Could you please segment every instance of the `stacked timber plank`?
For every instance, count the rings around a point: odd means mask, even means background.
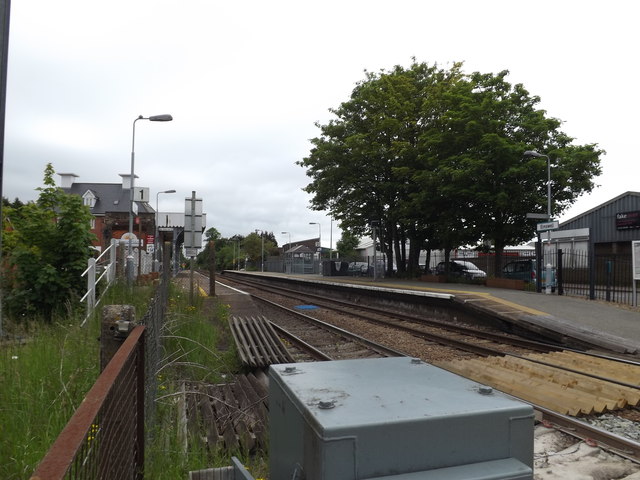
[[[272,364],[289,363],[294,363],[293,359],[269,322],[266,318],[261,316],[255,317],[245,317],[231,316],[229,322],[231,330],[241,359],[244,364],[252,368],[265,368]]]
[[[522,357],[512,356],[450,361],[438,364],[440,367],[535,404],[563,414],[572,415],[587,415],[624,408],[628,406],[637,406],[640,402],[640,367],[611,360],[565,351],[542,354],[533,354]]]
[[[232,383],[218,384],[189,383],[185,385],[186,420],[189,442],[203,442],[211,451],[220,449],[231,452],[243,451],[249,453],[265,447],[267,436],[268,406],[268,396],[266,375],[261,372],[237,376]]]

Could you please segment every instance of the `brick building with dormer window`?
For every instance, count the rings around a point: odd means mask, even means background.
[[[75,181],[79,177],[72,173],[59,173],[61,180],[60,186],[65,193],[78,195],[82,197],[85,205],[89,206],[93,217],[91,227],[96,239],[93,245],[101,250],[106,248],[112,239],[120,239],[129,230],[129,213],[131,174],[119,174],[122,178],[122,183],[84,183]],[[143,249],[146,244],[147,235],[153,236],[155,231],[155,211],[150,205],[143,192],[147,192],[146,196],[148,197],[148,190],[140,186],[138,194],[134,199],[134,210],[135,214],[133,232],[137,239],[143,239]]]

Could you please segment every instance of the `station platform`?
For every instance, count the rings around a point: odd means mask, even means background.
[[[279,276],[289,277],[309,281],[361,285],[370,287],[432,292],[452,295],[459,302],[467,303],[472,302],[474,307],[494,312],[502,317],[509,316],[525,318],[527,322],[574,337],[596,342],[604,348],[623,353],[640,356],[640,308],[626,306],[608,302],[590,300],[577,297],[489,287],[482,285],[427,282],[384,278],[375,281],[368,277],[327,277],[320,275],[290,275],[281,273],[251,272],[256,275]]]

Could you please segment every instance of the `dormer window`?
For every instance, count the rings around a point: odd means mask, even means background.
[[[88,207],[92,209],[95,206],[97,199],[96,195],[90,190],[87,190],[83,196],[83,204]]]

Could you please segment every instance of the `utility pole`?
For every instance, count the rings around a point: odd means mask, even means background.
[[[216,296],[215,285],[215,269],[216,271],[215,264],[215,248],[214,241],[210,240],[209,244],[210,258],[210,264],[209,268],[210,272],[209,279],[209,296],[213,297]]]

